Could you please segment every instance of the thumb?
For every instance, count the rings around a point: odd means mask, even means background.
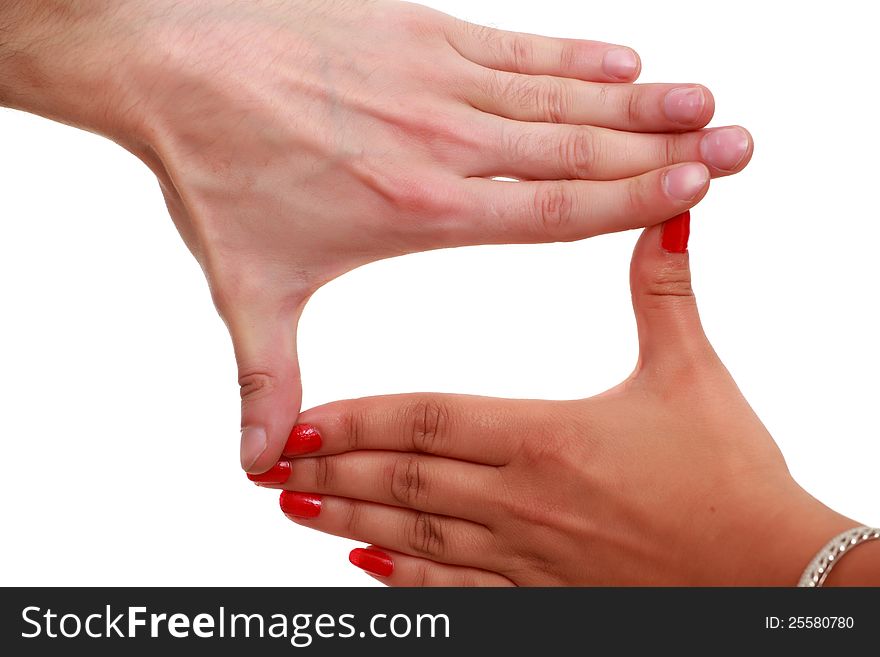
[[[225,318],[231,334],[237,363],[241,396],[241,465],[245,471],[256,474],[265,472],[278,461],[299,413],[301,401],[301,381],[296,346],[296,330],[303,303],[293,309],[248,309]]]
[[[630,269],[631,290],[639,337],[639,370],[666,370],[714,352],[703,331],[692,287],[687,246],[690,227],[690,213],[685,212],[661,224],[645,229],[635,248]]]

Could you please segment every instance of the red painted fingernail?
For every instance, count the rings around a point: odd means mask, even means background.
[[[314,426],[307,424],[299,424],[294,427],[290,434],[283,452],[286,456],[295,456],[313,452],[320,449],[322,442],[320,434]]]
[[[284,483],[289,479],[291,471],[291,464],[287,461],[282,460],[275,464],[272,468],[265,472],[260,474],[247,474],[248,479],[253,482],[257,483],[280,484]]]
[[[674,253],[683,253],[687,251],[688,242],[690,230],[690,214],[688,210],[668,220],[663,224],[662,231],[662,246],[666,251]]]
[[[381,576],[386,577],[391,575],[393,571],[393,561],[389,555],[379,550],[373,549],[356,548],[350,552],[349,559],[352,564],[370,573]]]
[[[287,515],[299,518],[313,518],[318,516],[321,511],[322,499],[320,495],[287,491],[283,491],[280,496],[280,506],[283,512]]]

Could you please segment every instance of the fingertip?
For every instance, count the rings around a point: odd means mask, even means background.
[[[702,85],[696,84],[678,85],[668,89],[662,98],[662,115],[674,130],[687,131],[701,128],[708,124],[714,114],[715,109],[714,98],[709,89]]]
[[[634,291],[645,289],[645,285],[651,285],[661,280],[666,283],[658,288],[661,292],[668,285],[674,288],[678,282],[689,281],[689,252],[691,228],[691,210],[685,210],[660,223],[645,228],[635,246],[631,263],[631,281]]]
[[[281,460],[264,472],[259,474],[251,473],[247,473],[247,476],[250,481],[258,485],[280,485],[286,483],[290,476],[291,472],[291,465],[289,461]]]
[[[286,377],[282,375],[277,377],[272,385],[265,388],[263,395],[247,396],[242,399],[241,465],[245,472],[252,474],[261,474],[274,467],[281,457],[292,428],[296,425],[299,413],[300,390],[298,377]]]
[[[291,457],[300,456],[313,453],[317,451],[322,447],[323,441],[320,431],[313,424],[300,422],[294,426],[290,433],[283,449],[283,455]]]
[[[637,64],[636,69],[630,81],[635,82],[640,77],[642,70],[642,62],[641,57],[637,51],[633,50],[635,54],[637,60]]]
[[[733,126],[744,132],[747,140],[748,145],[747,152],[737,167],[737,171],[741,170],[748,165],[753,156],[755,146],[754,139],[750,131],[746,128],[740,125],[735,125]]]
[[[716,105],[714,95],[708,87],[700,84],[698,86],[704,94],[705,102],[704,111],[703,115],[699,121],[697,126],[702,127],[708,124],[714,116]]]
[[[610,81],[623,82],[631,82],[637,79],[641,71],[641,59],[637,52],[631,48],[620,46],[614,46],[605,53],[602,60],[602,71],[608,77]]]
[[[672,218],[663,223],[660,230],[661,234],[661,246],[666,252],[679,254],[687,252],[690,233],[690,211],[688,210]]]
[[[259,465],[261,458],[268,447],[268,438],[265,428],[258,426],[246,426],[241,428],[240,460],[241,466],[244,471],[250,474],[260,474],[266,471],[271,465],[264,467],[261,470]]]
[[[689,162],[667,168],[662,177],[662,185],[667,196],[676,203],[684,203],[691,207],[699,202],[704,197],[708,190],[711,177],[710,171],[706,165],[700,162]]]
[[[349,562],[353,565],[376,577],[388,577],[393,573],[394,565],[392,557],[387,553],[371,546],[367,548],[355,548],[349,554]]]
[[[754,143],[751,134],[741,126],[736,125],[722,127],[706,131],[700,142],[700,154],[705,162],[710,165],[722,175],[727,175],[738,172],[745,168],[753,155]]]
[[[323,506],[323,496],[318,494],[284,490],[280,492],[279,501],[279,505],[283,513],[292,520],[297,521],[313,519],[318,517],[321,513]]]

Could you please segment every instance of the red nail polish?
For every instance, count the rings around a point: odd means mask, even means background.
[[[666,251],[674,253],[683,253],[687,251],[688,242],[690,230],[690,214],[688,210],[668,220],[663,224],[662,231],[662,246]]]
[[[247,474],[248,479],[253,482],[257,483],[280,484],[284,483],[289,479],[291,471],[291,464],[287,461],[282,460],[275,464],[272,468],[265,472],[260,474]]]
[[[320,434],[314,426],[307,424],[299,424],[294,427],[290,434],[283,452],[284,455],[291,456],[306,454],[320,449],[322,442]]]
[[[370,573],[381,576],[386,577],[391,575],[393,571],[393,561],[389,555],[379,550],[373,549],[356,548],[350,552],[349,559],[352,564]]]
[[[313,518],[318,516],[321,511],[322,499],[320,495],[287,491],[283,491],[280,496],[280,507],[285,514],[299,518]]]

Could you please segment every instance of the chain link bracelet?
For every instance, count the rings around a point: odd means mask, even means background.
[[[880,529],[862,526],[845,531],[836,536],[822,548],[809,564],[798,582],[798,587],[822,587],[827,577],[833,568],[843,557],[847,553],[859,544],[873,540],[880,539]]]

